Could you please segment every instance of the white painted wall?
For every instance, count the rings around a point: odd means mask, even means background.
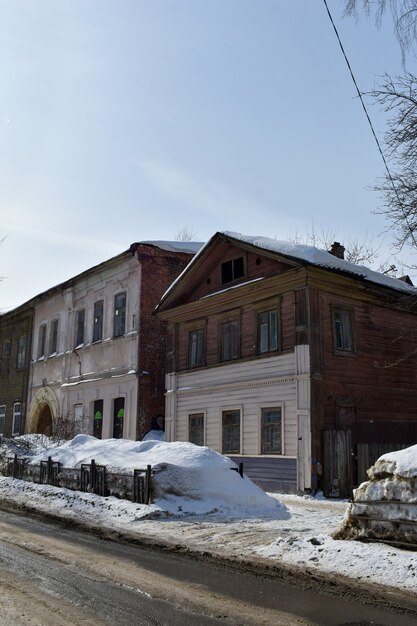
[[[33,347],[28,401],[30,422],[31,403],[36,391],[43,387],[51,387],[57,398],[61,415],[73,414],[75,404],[83,404],[85,414],[92,416],[92,406],[95,399],[104,399],[104,413],[103,436],[112,437],[112,400],[117,397],[125,397],[125,412],[124,437],[134,439],[136,435],[137,396],[138,382],[136,374],[138,347],[140,280],[140,266],[136,256],[121,256],[116,262],[101,264],[93,274],[75,279],[73,285],[65,292],[61,290],[43,298],[35,307]],[[127,292],[125,336],[113,339],[114,296],[123,291]],[[93,330],[94,302],[104,300],[103,327],[103,340],[92,344]],[[85,343],[75,351],[75,335],[76,311],[85,308]],[[49,356],[50,331],[53,318],[59,320],[57,353]],[[47,324],[46,358],[38,359],[39,328],[43,323]]]
[[[167,386],[166,403],[166,437],[168,441],[181,440],[188,440],[188,415],[192,413],[205,412],[205,444],[221,452],[221,419],[223,410],[241,408],[242,455],[255,456],[260,454],[261,438],[261,408],[271,406],[282,406],[284,419],[283,434],[284,456],[296,458],[303,468],[302,477],[303,489],[307,487],[311,470],[311,453],[300,447],[298,437],[303,435],[306,446],[310,444],[310,382],[309,377],[310,363],[308,346],[297,346],[293,352],[252,361],[224,364],[217,367],[168,374],[166,381]],[[303,433],[299,435],[300,416],[302,416]],[[303,471],[308,467],[308,472]]]

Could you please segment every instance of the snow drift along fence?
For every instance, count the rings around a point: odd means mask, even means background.
[[[39,484],[47,484],[57,487],[65,488],[75,491],[89,492],[103,497],[112,496],[143,504],[149,504],[151,497],[151,466],[147,465],[147,469],[135,469],[133,475],[108,472],[105,466],[96,464],[93,458],[89,464],[82,464],[80,468],[65,468],[58,462],[49,457],[47,461],[41,461],[39,465],[29,464],[27,457],[19,457],[16,453],[13,458],[3,459],[4,473],[8,476]]]

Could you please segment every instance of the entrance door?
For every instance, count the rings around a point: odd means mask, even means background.
[[[102,439],[103,410],[103,400],[96,400],[94,403],[94,413],[93,430],[93,434],[95,438]]]
[[[122,397],[114,399],[113,416],[113,438],[122,438],[123,436],[124,415],[125,415],[124,409],[125,405],[125,398]]]

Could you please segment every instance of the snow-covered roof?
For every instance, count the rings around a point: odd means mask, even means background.
[[[236,232],[224,231],[224,235],[254,246],[260,248],[283,255],[296,260],[301,260],[310,264],[334,270],[337,270],[356,275],[361,278],[390,288],[415,294],[417,295],[417,289],[403,281],[370,269],[363,265],[358,265],[337,257],[329,252],[310,245],[296,244],[261,236],[247,236]]]
[[[180,241],[147,240],[138,242],[139,244],[143,244],[152,245],[166,251],[188,253],[195,254],[204,246],[204,242]]]

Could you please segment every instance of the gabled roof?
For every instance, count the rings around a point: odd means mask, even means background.
[[[405,292],[411,295],[417,295],[417,289],[402,280],[394,278],[373,270],[363,265],[358,265],[337,257],[326,251],[310,245],[295,244],[266,237],[245,235],[230,231],[216,232],[193,258],[184,270],[164,294],[156,310],[163,309],[165,304],[170,298],[173,293],[193,270],[202,263],[203,259],[220,238],[240,247],[250,247],[263,250],[287,261],[320,267],[335,272],[344,274],[398,291]]]

